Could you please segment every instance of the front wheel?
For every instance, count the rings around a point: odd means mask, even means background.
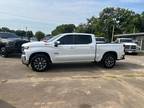
[[[108,55],[105,55],[102,61],[102,65],[103,64],[105,68],[113,68],[115,65],[116,61],[116,57],[115,56],[111,54],[106,54]]]
[[[49,66],[49,62],[50,64],[48,57],[44,55],[35,55],[31,60],[31,66],[33,70],[38,72],[42,72],[47,70]]]

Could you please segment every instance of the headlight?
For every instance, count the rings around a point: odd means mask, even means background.
[[[29,46],[24,46],[26,47],[22,47],[25,49],[29,49]]]
[[[25,50],[28,50],[29,48],[29,46],[24,46],[26,47],[22,47],[21,50],[22,54],[25,54]]]

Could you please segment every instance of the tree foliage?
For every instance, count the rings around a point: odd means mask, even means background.
[[[29,41],[31,37],[32,38],[34,35],[32,31],[26,31],[26,36],[28,39]]]
[[[64,25],[57,26],[55,30],[52,31],[52,35],[54,36],[62,33],[71,33],[75,31],[75,25],[73,24],[62,24]]]
[[[96,35],[97,36],[103,36],[110,40],[112,36],[112,30],[114,26],[114,34],[132,33],[135,32],[142,32],[143,30],[142,19],[143,15],[137,14],[133,11],[127,9],[119,8],[115,8],[111,7],[109,8],[105,8],[101,13],[100,11],[99,17],[93,17],[89,19],[87,19],[87,23],[82,25],[86,25],[84,26],[80,25],[77,27],[77,31],[79,32],[83,31],[87,33],[92,33]],[[79,29],[80,28],[83,30],[79,31]]]
[[[35,33],[35,36],[37,39],[39,41],[46,36],[45,35],[43,32],[39,31]]]
[[[144,32],[144,12],[143,12],[140,17],[141,17],[141,27],[140,31],[143,32]]]
[[[18,30],[12,30],[6,27],[2,27],[1,29],[0,27],[0,32],[7,32],[14,33],[18,36],[22,38],[24,38],[24,37],[29,39],[30,41],[30,38],[34,36],[33,32],[32,31]]]
[[[142,20],[144,19],[143,17],[142,19],[143,15],[138,14],[133,11],[127,9],[119,8],[115,8],[111,7],[109,8],[105,8],[101,13],[100,11],[99,17],[93,17],[87,20],[87,24],[86,24],[88,29],[90,30],[87,30],[91,33],[93,33],[98,36],[103,36],[107,38],[109,40],[111,40],[112,34],[112,30],[114,26],[114,34],[132,33],[137,32],[142,32],[143,30]]]

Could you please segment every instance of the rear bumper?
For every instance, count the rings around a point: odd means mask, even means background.
[[[123,55],[119,58],[116,60],[124,60],[125,58],[125,54]]]
[[[138,53],[138,50],[125,50],[125,53]]]

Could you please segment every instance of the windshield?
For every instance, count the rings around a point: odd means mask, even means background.
[[[121,38],[120,43],[132,43],[134,41],[131,39],[122,39]]]
[[[47,41],[50,42],[51,42],[55,40],[56,39],[62,35],[56,35],[58,36],[54,36]]]

